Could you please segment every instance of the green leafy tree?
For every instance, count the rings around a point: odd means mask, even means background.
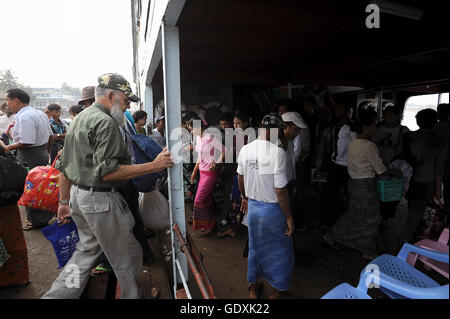
[[[19,82],[18,79],[10,69],[6,69],[8,70],[0,71],[0,92],[5,93],[7,90],[17,88],[23,89],[25,91],[29,94],[32,101],[34,100],[34,97],[32,89],[28,86],[26,86]]]
[[[22,84],[19,83],[17,77],[15,76],[11,70],[6,70],[4,71],[0,71],[0,91],[5,92],[10,89],[22,87]]]

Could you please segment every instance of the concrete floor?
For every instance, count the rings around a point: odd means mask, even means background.
[[[343,247],[339,253],[319,246],[319,239],[321,235],[318,230],[319,225],[318,216],[311,213],[307,219],[308,228],[305,232],[296,234],[295,244],[296,265],[291,287],[284,297],[296,299],[316,299],[321,297],[332,288],[344,282],[357,286],[360,272],[368,262],[362,258],[360,253]],[[248,295],[246,275],[247,269],[247,259],[242,257],[247,237],[245,226],[241,226],[237,237],[230,239],[221,239],[216,237],[216,231],[206,237],[199,232],[193,232],[191,225],[187,224],[187,229],[190,233],[198,250],[203,256],[203,262],[217,297],[221,299],[247,299]],[[32,299],[39,298],[48,290],[60,271],[50,242],[45,239],[39,229],[25,232],[28,250],[30,277],[30,284],[20,287],[0,288],[0,299]],[[390,228],[382,233],[386,248],[392,251],[395,246],[394,238],[399,232],[405,220],[407,212],[407,207],[404,202],[399,207]],[[202,298],[201,294],[191,273],[189,273],[189,288],[193,298]],[[374,298],[387,298],[384,294],[372,288],[368,293]],[[435,273],[427,273],[434,279],[441,283],[449,283]],[[186,219],[192,214],[190,203],[186,203]],[[266,284],[262,297],[267,298],[271,291]],[[24,222],[26,216],[25,210],[21,207],[21,217]]]

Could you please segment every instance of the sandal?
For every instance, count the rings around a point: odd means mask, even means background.
[[[39,229],[39,228],[32,225],[31,222],[30,223],[27,219],[23,227],[23,231],[27,231],[32,230]]]
[[[105,267],[103,267],[103,264],[99,264],[96,268],[92,269],[91,274],[91,276],[99,276],[111,273],[113,272],[113,270]]]

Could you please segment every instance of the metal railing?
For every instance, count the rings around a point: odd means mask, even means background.
[[[191,238],[187,232],[186,235],[188,239],[186,242],[183,237],[181,232],[177,224],[174,224],[172,231],[173,231],[180,245],[180,249],[185,255],[187,259],[188,265],[192,272],[204,299],[216,299],[216,297],[212,286],[197,250]],[[180,265],[176,257],[173,262],[174,262],[182,280],[183,285],[189,300],[192,299],[186,280]],[[176,299],[176,287],[175,290],[174,295]]]

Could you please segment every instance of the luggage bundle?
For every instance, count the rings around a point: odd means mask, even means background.
[[[28,172],[27,168],[14,157],[9,155],[0,154],[0,206],[8,206],[6,205],[16,204],[19,199],[22,195],[24,189],[24,185]]]
[[[55,168],[54,168],[57,158],[56,158],[51,167],[45,166],[38,166],[29,171],[28,176],[26,177],[24,189],[23,194],[17,204],[23,206],[52,212],[56,214],[58,209],[59,191],[59,178],[60,172]]]

